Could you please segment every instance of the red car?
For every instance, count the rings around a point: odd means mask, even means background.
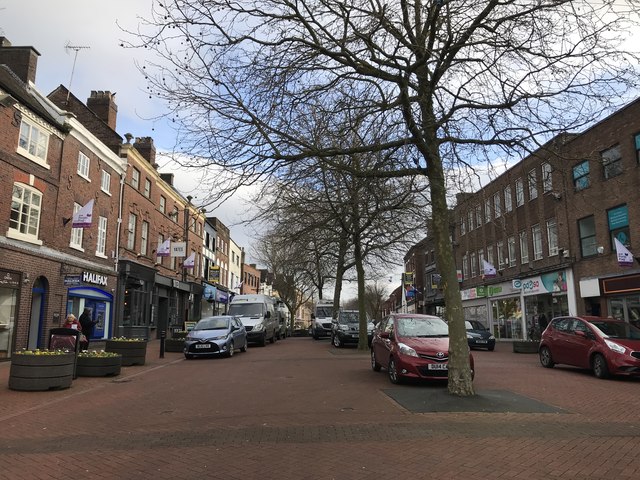
[[[404,379],[448,380],[449,340],[448,325],[441,319],[435,316],[416,314],[391,314],[376,325],[371,344],[371,366],[374,371],[380,371],[382,367],[387,370],[390,381],[395,384],[399,383]],[[473,374],[474,363],[473,358],[470,354],[470,365]]]
[[[569,316],[554,318],[542,334],[539,350],[540,362],[544,367],[551,368],[556,364],[564,364],[592,370],[597,378],[606,378],[612,375],[640,376],[640,329],[626,322],[610,318],[592,317],[575,317]]]

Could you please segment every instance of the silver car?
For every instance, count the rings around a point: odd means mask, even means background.
[[[244,326],[237,317],[231,316],[212,316],[200,320],[185,338],[184,355],[188,360],[197,356],[220,355],[231,357],[237,348],[244,353],[247,349],[247,333]]]

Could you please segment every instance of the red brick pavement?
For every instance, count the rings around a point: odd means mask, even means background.
[[[327,341],[293,338],[224,359],[184,360],[179,353],[166,353],[164,359],[158,359],[158,341],[150,343],[145,366],[125,367],[117,378],[77,378],[69,390],[42,392],[17,392],[7,389],[9,363],[0,364],[0,479],[125,479],[164,478],[289,479],[453,478],[458,479],[615,479],[640,478],[640,420],[637,406],[640,390],[640,380],[598,380],[585,371],[559,367],[549,371],[540,366],[535,355],[512,354],[509,344],[499,344],[495,352],[475,351],[476,364],[475,390],[508,390],[564,409],[561,414],[469,413],[414,414],[402,408],[382,392],[391,387],[385,374],[370,371],[368,354],[351,349],[335,350]],[[399,387],[428,390],[442,386],[412,385]]]

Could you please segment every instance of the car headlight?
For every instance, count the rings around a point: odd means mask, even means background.
[[[265,329],[264,324],[260,323],[257,323],[252,329],[252,331],[260,332],[261,331]]]
[[[624,346],[621,345],[606,339],[605,338],[605,343],[609,348],[615,352],[620,354],[624,354],[626,350]]]
[[[339,325],[338,326],[338,330],[343,331],[348,331],[348,326],[346,325],[341,325],[343,324]]]
[[[409,356],[418,357],[418,356],[415,350],[407,345],[402,343],[398,343],[399,350],[401,354]]]
[[[466,334],[466,338],[469,339],[470,339],[474,338],[472,334],[471,336],[471,334],[467,332]]]
[[[227,337],[227,335],[219,335],[221,336],[212,337],[211,340],[219,340],[226,339]]]
[[[491,340],[495,340],[495,336],[494,335],[490,335],[488,339]]]
[[[185,337],[185,341],[194,341],[194,338],[188,335]]]

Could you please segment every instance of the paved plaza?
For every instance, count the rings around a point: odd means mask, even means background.
[[[351,348],[335,350],[326,339],[289,338],[265,347],[250,347],[247,353],[237,353],[233,358],[185,360],[180,353],[168,353],[160,360],[158,341],[149,342],[146,365],[124,367],[121,376],[110,378],[77,378],[66,391],[20,392],[8,390],[9,362],[0,364],[0,479],[269,479],[292,480],[305,479],[346,480],[387,478],[432,479],[640,479],[640,379],[598,380],[586,371],[561,366],[548,371],[540,366],[536,355],[513,354],[510,344],[498,344],[494,352],[475,351],[477,401],[450,399],[459,406],[448,412],[444,386],[422,385],[391,385],[384,372],[372,372],[368,354]]]

